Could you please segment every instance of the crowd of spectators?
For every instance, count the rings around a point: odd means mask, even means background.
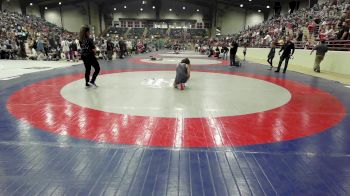
[[[145,35],[144,36],[145,28],[130,28],[130,30],[128,33],[128,28],[116,27],[110,27],[107,33],[112,35],[125,36],[132,39],[136,37],[137,38],[142,38],[140,37],[149,38],[164,38],[177,39],[184,38],[188,39],[197,38],[201,38],[208,37],[208,31],[205,29],[187,29],[173,28],[169,29],[165,28],[148,28]]]
[[[258,25],[247,28],[249,29],[244,30],[237,35],[241,43],[246,43],[253,47],[262,46],[269,46],[271,42],[283,42],[283,38],[288,36],[294,40],[294,42],[300,42],[307,48],[312,46],[316,41],[323,40],[349,40],[350,12],[349,0],[331,0],[316,4],[311,8],[303,8],[284,16],[274,17]]]
[[[170,29],[170,35],[169,35],[171,39],[175,39],[183,37],[184,33],[184,30],[182,29]]]
[[[54,60],[59,59],[62,49],[61,43],[66,40],[70,40],[73,41],[74,34],[64,30],[53,24],[46,21],[40,17],[32,16],[24,16],[18,13],[4,11],[0,11],[0,19],[1,17],[0,26],[0,59],[25,59],[30,58],[35,59],[40,58],[48,60]]]
[[[208,33],[206,29],[187,29],[187,33],[189,36],[190,37],[207,37],[208,35]]]
[[[145,28],[133,28],[129,31],[128,36],[128,37],[133,38],[140,38],[144,37]]]
[[[119,35],[117,36],[123,37],[127,31],[129,29],[127,28],[119,27],[115,27],[111,26],[108,31],[109,34]]]
[[[290,37],[294,42],[301,43],[307,48],[313,46],[317,40],[349,40],[350,14],[350,0],[330,0],[323,3],[315,4],[311,9],[304,8],[283,16],[276,16],[258,25],[249,28],[236,35],[212,39],[206,39],[207,31],[203,29],[180,29],[148,28],[146,38],[143,35],[146,29],[142,28],[132,28],[129,32],[129,39],[125,40],[128,51],[133,52],[144,52],[172,45],[176,42],[177,44],[188,48],[188,44],[211,47],[218,46],[228,46],[234,40],[238,40],[241,45],[248,45],[252,47],[268,46],[273,42],[283,44],[285,38]],[[18,13],[14,13],[5,11],[0,11],[0,59],[27,59],[54,60],[65,59],[69,61],[77,60],[80,47],[77,39],[77,35],[69,32],[39,17],[33,16],[24,16]],[[126,33],[128,28],[109,27],[107,37],[94,38],[103,51],[108,40],[113,36],[112,42],[117,46],[119,41]],[[168,37],[166,43],[159,44],[154,41]]]
[[[166,35],[167,31],[167,29],[165,28],[149,28],[148,30],[147,37],[164,37]]]

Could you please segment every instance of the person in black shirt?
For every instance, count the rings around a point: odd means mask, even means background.
[[[299,42],[301,42],[303,38],[303,31],[301,30],[299,30],[297,40]]]
[[[77,61],[77,51],[78,51],[77,47],[77,43],[73,40],[70,39],[69,41],[70,43],[69,47],[70,51],[71,60],[75,61],[73,62]]]
[[[119,58],[122,59],[123,59],[125,54],[126,46],[125,41],[124,43],[123,38],[120,38],[120,40],[118,44],[119,44],[120,53],[119,54]]]
[[[215,52],[214,57],[219,58],[220,58],[220,51],[218,45],[215,50]]]
[[[233,41],[230,49],[230,66],[235,66],[235,59],[238,48],[238,43],[237,45],[236,41]]]
[[[208,56],[209,58],[213,56],[214,54],[214,50],[212,46],[209,46],[209,55]]]
[[[343,27],[342,25],[341,29],[338,34],[337,38],[340,40],[347,40],[349,36],[350,20],[349,18],[345,23],[344,21]]]
[[[96,49],[92,39],[88,36],[90,36],[90,28],[87,26],[83,26],[80,31],[79,40],[79,41],[81,48],[81,57],[84,63],[85,69],[85,77],[86,87],[91,87],[90,83],[91,84],[96,87],[98,86],[95,83],[97,77],[100,71],[100,67],[98,62],[95,56],[95,51]],[[91,79],[90,81],[90,79],[91,65],[95,70]]]
[[[294,51],[295,53],[295,48],[294,43],[292,43],[289,37],[288,37],[285,44],[284,44],[279,52],[279,56],[282,51],[283,51],[282,55],[281,55],[278,67],[276,71],[274,72],[279,72],[283,61],[285,61],[285,65],[284,68],[283,73],[285,73],[287,69],[289,60],[292,55],[293,57]]]
[[[111,61],[113,57],[114,44],[111,42],[111,39],[108,39],[107,42],[107,49],[106,47],[107,53],[107,57],[109,61]]]
[[[224,52],[223,50],[224,57],[222,58],[226,60],[227,59],[227,55],[229,50],[227,46],[224,46],[223,48]]]

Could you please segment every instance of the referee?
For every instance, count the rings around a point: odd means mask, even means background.
[[[288,36],[285,44],[284,44],[279,52],[279,56],[282,51],[283,51],[282,55],[281,55],[278,67],[276,71],[275,71],[276,73],[280,72],[281,64],[282,66],[283,61],[285,61],[285,65],[283,71],[283,73],[287,73],[286,72],[288,66],[289,60],[293,55],[295,51],[295,46],[293,42],[292,43],[290,39]]]

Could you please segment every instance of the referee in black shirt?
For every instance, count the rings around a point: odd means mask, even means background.
[[[287,73],[286,72],[288,65],[289,60],[292,55],[293,57],[293,55],[295,51],[295,47],[293,41],[292,43],[290,39],[288,36],[285,44],[284,44],[279,52],[279,56],[282,51],[283,51],[282,55],[281,55],[278,67],[276,71],[274,72],[280,72],[281,64],[282,66],[283,61],[285,61],[285,65],[284,68],[283,73]]]

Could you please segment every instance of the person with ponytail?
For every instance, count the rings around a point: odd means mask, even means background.
[[[183,90],[186,82],[187,82],[190,77],[191,70],[191,66],[190,61],[188,58],[185,58],[177,65],[176,70],[176,75],[175,79],[174,84],[173,83],[174,88],[178,88],[181,90]]]
[[[87,26],[83,26],[80,31],[79,37],[79,41],[81,49],[81,57],[84,63],[85,69],[85,86],[87,87],[91,87],[91,85],[98,87],[95,83],[97,77],[100,71],[100,66],[95,56],[95,53],[96,49],[92,39],[90,37],[90,28]],[[91,79],[90,81],[90,78],[91,67],[93,67],[95,70]]]

